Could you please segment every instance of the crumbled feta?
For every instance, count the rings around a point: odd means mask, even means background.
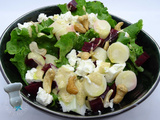
[[[94,71],[95,67],[95,66],[91,59],[85,60],[81,60],[79,57],[77,60],[77,64],[78,68],[77,66],[76,71],[75,73],[80,76],[85,76],[89,73],[92,73]]]
[[[97,15],[99,14],[90,13],[92,14],[88,14],[89,27],[89,28],[93,28],[94,27],[94,23],[98,20]]]
[[[108,62],[104,62],[101,60],[97,60],[96,63],[97,67],[96,67],[94,72],[98,72],[102,74],[105,74],[108,69],[109,69],[110,65],[110,63]]]
[[[105,77],[107,81],[108,82],[112,82],[118,74],[122,71],[123,71],[124,67],[125,69],[126,63],[122,63],[124,64],[115,64],[111,67],[104,72],[106,72]]]
[[[79,16],[73,16],[69,10],[68,12],[67,12],[64,14],[59,15],[57,14],[53,16],[53,20],[55,21],[64,20],[66,23],[74,25],[75,23],[79,22],[78,19]],[[92,14],[86,14],[88,15],[89,27],[89,28],[93,28],[95,21],[98,20],[97,15],[99,14],[90,13]]]
[[[68,59],[69,63],[71,66],[75,66],[77,59],[76,50],[74,49],[66,56]]]
[[[74,96],[73,100],[69,103],[64,103],[64,102],[60,100],[59,102],[62,107],[63,112],[67,112],[76,110],[76,97]]]
[[[67,103],[67,104],[60,100],[59,102],[62,107],[63,112],[68,112],[73,111],[79,114],[84,115],[85,115],[86,110],[87,108],[85,104],[81,106],[80,107],[77,103],[76,96],[74,96],[73,100],[69,103]]]
[[[33,82],[37,82],[42,81],[38,79],[36,75],[37,69],[35,68],[30,69],[32,70],[27,70],[27,72],[25,76],[26,81],[29,83]]]
[[[38,22],[42,22],[44,20],[45,22],[48,18],[46,14],[42,13],[40,13],[37,20]]]
[[[78,22],[78,16],[73,16],[69,10],[68,12],[67,12],[64,14],[59,15],[57,14],[53,16],[53,20],[56,21],[58,21],[61,20],[59,21],[64,20],[66,23],[71,24],[76,24],[74,23]]]
[[[85,115],[86,109],[88,109],[86,105],[85,104],[81,106],[80,107],[77,103],[77,108],[74,112],[78,113],[82,115]]]
[[[29,29],[32,24],[33,26],[33,22],[25,22],[22,24],[19,23],[17,24],[19,29],[22,30],[22,28],[26,28]]]
[[[36,101],[45,106],[46,106],[52,102],[53,98],[53,96],[47,93],[46,92],[45,90],[40,87],[39,88],[38,93],[37,91]]]

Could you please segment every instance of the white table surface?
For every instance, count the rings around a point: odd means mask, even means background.
[[[129,21],[133,23],[137,22],[139,19],[143,19],[144,24],[143,29],[145,31],[156,40],[156,41],[160,46],[160,1],[158,0],[131,0],[133,1],[125,0],[102,0],[100,1],[104,3],[104,5],[108,7],[109,12],[113,14]],[[8,26],[10,24],[19,17],[25,13],[26,13],[37,8],[42,7],[49,5],[55,5],[61,3],[67,3],[71,0],[24,0],[26,1],[18,0],[0,0],[0,36],[3,32]],[[22,110],[21,110],[17,112],[10,106],[7,93],[5,93],[3,89],[7,84],[0,72],[0,119],[7,120],[21,120],[19,119],[27,120],[31,120],[29,119],[36,120],[58,120],[67,119],[51,114],[47,113],[36,108],[25,102],[23,102],[22,106]],[[115,117],[106,118],[102,119],[113,120],[159,120],[159,116],[160,112],[159,113],[160,101],[160,84],[159,84],[153,93],[142,103],[136,107],[122,114],[114,116]]]

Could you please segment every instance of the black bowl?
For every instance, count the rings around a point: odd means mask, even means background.
[[[144,72],[139,74],[138,77],[138,84],[135,90],[134,90],[125,96],[124,100],[118,105],[114,105],[114,109],[105,109],[102,113],[101,115],[94,114],[90,114],[89,111],[86,116],[81,116],[72,112],[68,113],[64,113],[59,109],[51,109],[43,106],[39,104],[33,99],[24,94],[23,90],[21,93],[23,99],[32,105],[47,112],[49,112],[53,114],[58,115],[65,117],[76,118],[91,118],[106,117],[111,116],[122,113],[136,106],[145,100],[154,90],[158,84],[159,83],[160,73],[160,52],[158,44],[145,32],[142,30],[139,34],[137,39],[139,45],[143,46],[144,49],[150,56],[149,60],[143,65],[144,69]],[[40,13],[44,13],[48,16],[55,14],[59,14],[61,12],[59,8],[56,6],[47,6],[30,12],[21,17],[16,20],[6,29],[1,37],[0,50],[0,62],[1,70],[2,74],[7,82],[8,83],[21,82],[25,87],[25,85],[22,80],[18,71],[13,64],[9,60],[12,56],[9,55],[4,52],[6,48],[6,44],[10,39],[10,34],[12,30],[16,27],[17,27],[17,23],[23,23],[29,21],[37,21],[37,18]],[[130,23],[120,18],[113,15],[112,14],[113,20],[114,18],[117,22],[122,21],[124,22],[124,27],[125,27],[131,24]]]

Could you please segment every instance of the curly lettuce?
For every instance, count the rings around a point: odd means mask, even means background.
[[[29,44],[33,41],[37,42],[39,48],[43,48],[47,49],[47,53],[58,57],[58,48],[54,47],[54,45],[57,41],[55,37],[51,32],[53,28],[49,28],[49,25],[53,23],[53,20],[49,19],[45,21],[42,21],[42,23],[37,25],[38,26],[34,25],[30,26],[30,27],[29,29],[25,28],[19,29],[20,28],[15,28],[11,33],[11,37],[10,41],[8,41],[6,45],[6,50],[4,51],[10,53],[8,54],[15,56],[9,60],[15,65],[19,72],[21,76],[21,77],[26,84],[28,84],[26,80],[25,79],[25,75],[28,69],[30,69],[26,66],[25,61],[25,59],[27,55],[30,51],[29,46]],[[31,30],[31,35],[30,35],[29,31],[30,33]],[[30,31],[28,30],[30,29]]]
[[[99,1],[91,1],[87,2],[84,0],[75,0],[77,3],[77,10],[73,12],[72,11],[72,15],[77,15],[81,16],[86,14],[86,12],[89,13],[94,13],[98,15],[97,17],[102,20],[104,20],[108,21],[112,28],[115,28],[113,27],[117,24],[116,22],[108,12],[107,10],[109,9],[103,5],[104,4]],[[61,11],[63,14],[67,12],[68,12],[67,5],[68,4],[59,4],[58,6],[61,10]]]

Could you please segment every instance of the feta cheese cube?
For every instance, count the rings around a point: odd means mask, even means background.
[[[38,82],[42,81],[38,79],[36,75],[37,69],[35,68],[30,69],[32,70],[27,70],[27,72],[25,76],[25,78],[28,83],[34,82]]]
[[[40,87],[39,88],[39,89],[37,93],[36,100],[36,101],[45,106],[49,105],[52,101],[53,100],[53,96],[47,93],[46,92],[45,90]]]
[[[107,81],[108,83],[109,81],[109,83],[113,81],[120,72],[123,71],[124,67],[125,69],[126,63],[122,63],[124,64],[115,64],[107,70],[106,71],[105,77]]]
[[[110,63],[108,62],[104,62],[101,60],[97,60],[96,63],[97,67],[95,68],[95,72],[98,72],[102,74],[105,74],[108,69],[109,69],[110,65]]]
[[[77,59],[76,50],[74,49],[66,56],[68,59],[69,63],[71,66],[75,66]]]
[[[45,22],[48,18],[46,14],[42,13],[40,13],[37,20],[38,22],[42,22],[44,20]]]
[[[33,26],[33,22],[25,22],[22,24],[19,23],[17,24],[19,29],[22,30],[22,28],[27,28],[28,29],[32,24]]]
[[[94,23],[98,20],[97,15],[99,14],[90,13],[92,14],[88,14],[89,27],[89,28],[93,28],[94,27]]]
[[[79,58],[78,57],[77,62],[78,67],[76,69],[75,73],[80,76],[85,76],[89,73],[92,73],[94,71],[95,67],[95,66],[91,59],[86,60],[82,60]]]

